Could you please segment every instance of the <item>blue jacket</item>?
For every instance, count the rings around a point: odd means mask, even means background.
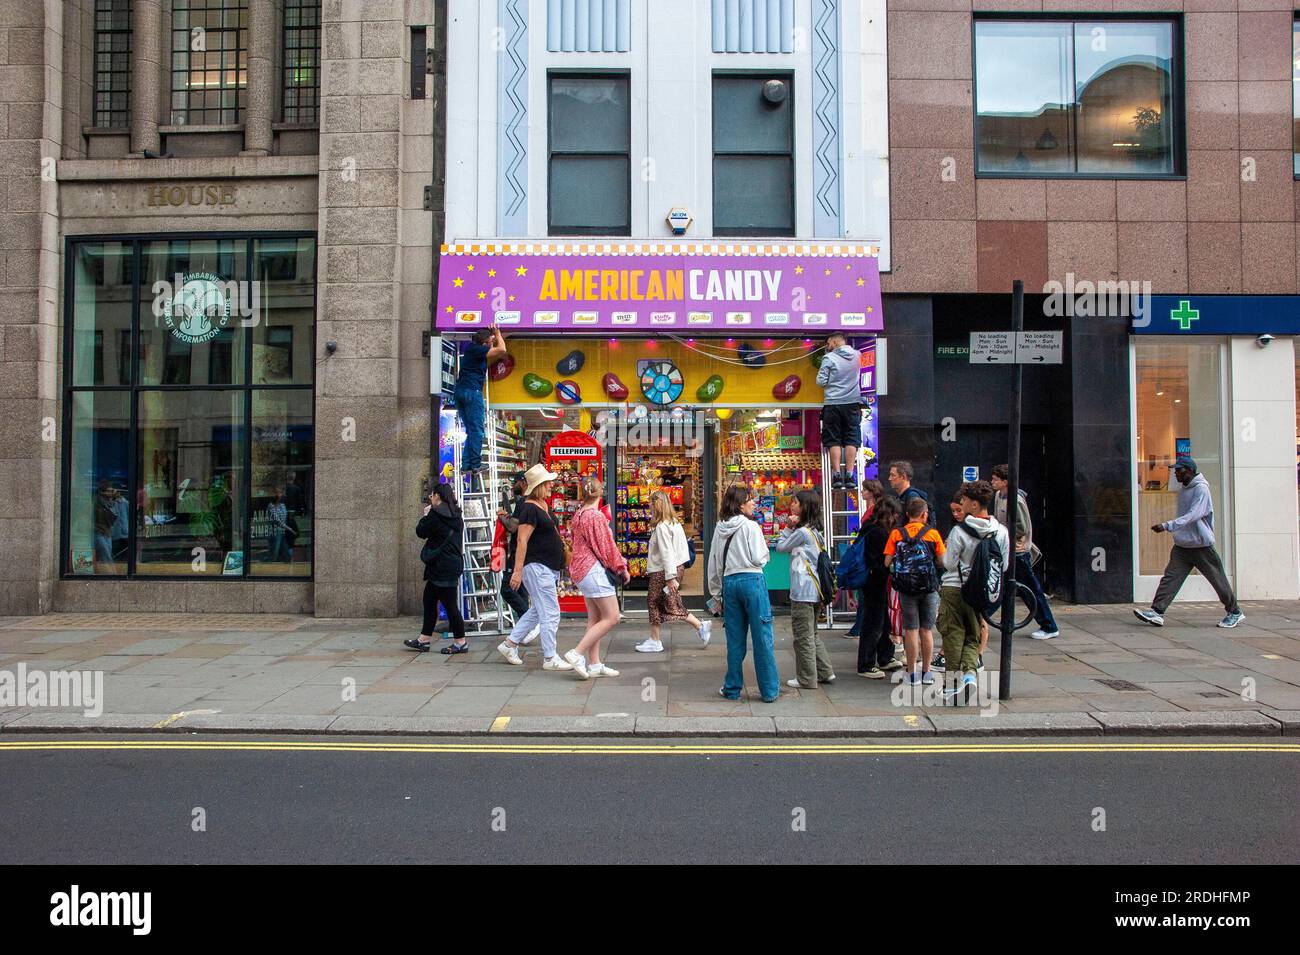
[[[1213,529],[1213,508],[1210,487],[1205,477],[1199,473],[1178,492],[1178,517],[1162,524],[1165,529],[1172,532],[1175,545],[1185,547],[1201,547],[1214,546],[1216,541]]]

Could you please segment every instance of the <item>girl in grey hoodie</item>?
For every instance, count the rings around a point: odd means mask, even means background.
[[[754,653],[754,668],[763,702],[775,702],[780,690],[773,643],[772,611],[762,570],[771,555],[758,524],[752,518],[756,502],[749,488],[742,484],[732,484],[724,494],[720,516],[711,545],[708,563],[708,590],[721,598],[727,647],[727,673],[719,694],[726,699],[740,700],[744,684],[743,665],[746,653],[746,634],[751,637]]]

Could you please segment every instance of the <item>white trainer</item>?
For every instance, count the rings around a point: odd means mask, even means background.
[[[577,675],[582,679],[589,679],[590,675],[585,657],[577,652],[576,648],[565,653],[564,658],[572,667]]]
[[[701,629],[699,634],[702,641],[703,645],[707,646],[709,644],[711,637],[711,630],[713,625],[712,621],[706,620],[701,623]]]
[[[663,652],[663,647],[660,640],[647,639],[641,643],[634,646],[634,648],[637,652],[650,653],[656,653]]]
[[[614,669],[603,663],[593,664],[588,668],[592,677],[619,677],[620,671]]]
[[[517,647],[513,645],[508,641],[504,641],[496,647],[498,651],[507,662],[513,665],[520,666],[524,664],[519,655]]]
[[[1047,631],[1043,629],[1039,629],[1031,634],[1031,638],[1038,640],[1046,640],[1053,639],[1059,636],[1059,630]]]
[[[574,670],[573,665],[564,659],[558,653],[554,656],[544,660],[543,666],[543,670],[564,671]]]

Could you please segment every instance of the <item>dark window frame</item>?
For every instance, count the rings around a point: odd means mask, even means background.
[[[320,118],[321,46],[321,22],[322,0],[284,0],[282,13],[281,48],[281,118],[284,123],[306,126],[318,126]],[[293,71],[305,68],[312,70],[312,82],[305,84],[297,81]],[[302,53],[311,50],[306,67],[301,60],[294,64],[289,61],[291,52]],[[305,23],[301,18],[304,11],[311,11],[315,22]],[[299,12],[299,23],[290,24],[290,11]],[[314,34],[314,43],[305,44],[301,41],[308,32]],[[299,102],[290,104],[291,93]],[[302,98],[305,94],[309,102],[304,103]]]
[[[245,121],[248,94],[247,74],[250,51],[249,35],[251,27],[250,3],[261,0],[173,0],[171,40],[167,47],[169,84],[168,95],[168,114],[171,126],[200,127],[239,125]],[[192,26],[177,27],[177,13],[201,15],[213,10],[228,11],[235,14],[236,25],[205,28],[207,33],[221,36],[222,42],[218,47],[206,42],[205,57],[215,50],[233,54],[235,78],[235,85],[225,85],[226,70],[224,63],[220,69],[221,83],[216,89],[219,94],[234,91],[234,106],[195,106],[193,97],[206,95],[207,91],[196,92],[188,82],[195,73],[190,46]],[[185,107],[181,110],[176,109],[175,100],[178,93],[185,96]],[[234,35],[234,47],[226,47],[224,40],[229,33]],[[182,51],[175,49],[177,36],[185,37]],[[177,57],[184,57],[185,68],[177,69]],[[178,114],[183,114],[183,122],[176,122]],[[184,7],[178,10],[176,5],[184,3]]]
[[[129,129],[130,119],[133,0],[95,0],[93,11],[93,42],[92,127],[99,129]],[[125,17],[126,26],[122,28],[109,26],[101,28],[101,16],[111,18],[122,13]],[[119,94],[125,97],[125,106],[117,110],[111,104],[112,98]],[[125,57],[125,68],[114,70],[111,60],[119,55]],[[121,36],[125,36],[125,50],[113,50],[113,39]],[[108,55],[110,59],[109,70],[100,70],[100,55]],[[109,97],[108,108],[101,108],[100,97]],[[101,38],[107,39],[107,49],[101,49]],[[114,80],[120,80],[120,87]]]
[[[72,435],[74,394],[80,392],[129,394],[128,512],[130,516],[126,574],[114,575],[82,575],[70,573],[70,517],[72,441],[62,441],[59,480],[59,577],[66,580],[119,582],[124,581],[310,581],[315,579],[315,532],[309,546],[310,574],[304,576],[251,574],[252,488],[253,398],[258,391],[294,391],[311,393],[313,432],[317,417],[315,368],[308,384],[256,384],[251,381],[254,335],[244,335],[244,382],[236,384],[192,385],[141,384],[137,372],[140,361],[141,271],[143,248],[152,241],[244,240],[246,279],[252,279],[257,241],[311,239],[315,244],[312,279],[313,315],[319,298],[319,234],[314,231],[266,231],[258,232],[216,232],[89,234],[68,235],[64,238],[62,375],[60,419],[64,435]],[[136,491],[139,481],[139,394],[155,392],[218,392],[222,391],[243,392],[242,418],[244,433],[243,459],[240,463],[244,559],[241,575],[187,575],[139,574],[136,557],[137,536]],[[131,328],[132,372],[129,385],[78,385],[74,384],[72,315],[75,247],[80,244],[101,244],[114,242],[130,244],[133,263],[132,318]],[[313,490],[317,456],[313,436],[312,454]],[[314,354],[317,324],[314,319],[311,326],[312,348]]]
[[[547,192],[547,235],[551,237],[630,237],[632,233],[632,151],[631,122],[632,104],[631,69],[557,69],[546,72]],[[606,227],[568,227],[558,229],[552,225],[553,207],[553,157],[564,156],[626,157],[628,165],[628,186],[627,231],[612,231]],[[627,151],[589,150],[579,151],[554,149],[551,102],[553,82],[557,79],[576,79],[619,79],[627,85]]]
[[[1041,11],[992,12],[978,11],[972,14],[970,33],[972,78],[972,161],[976,179],[1153,180],[1187,180],[1186,80],[1186,44],[1183,12],[1109,12]],[[1138,22],[1169,24],[1172,30],[1170,95],[1173,118],[1171,152],[1174,167],[1172,172],[1150,173],[1129,173],[985,171],[979,167],[979,129],[977,39],[978,25],[983,22],[1012,22],[1071,23]]]
[[[714,69],[710,75],[710,164],[712,235],[716,237],[761,237],[784,238],[796,237],[798,233],[798,169],[796,159],[797,127],[796,99],[794,82],[795,72],[789,69],[759,70],[737,69]],[[791,171],[790,196],[790,213],[791,229],[787,232],[775,232],[762,228],[719,228],[717,222],[716,158],[720,156],[789,156]],[[782,79],[788,84],[789,92],[785,103],[790,111],[789,134],[789,147],[787,153],[768,150],[727,151],[719,153],[716,148],[714,97],[714,81],[716,77],[766,79]]]

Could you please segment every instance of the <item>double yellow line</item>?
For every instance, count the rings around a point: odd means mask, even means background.
[[[1070,740],[947,742],[827,742],[793,741],[784,744],[761,740],[747,743],[667,742],[560,742],[548,741],[398,742],[331,740],[250,740],[232,738],[224,739],[60,739],[0,740],[0,752],[122,750],[400,753],[506,755],[655,756],[895,756],[950,754],[1161,753],[1300,753],[1300,740],[1289,742],[1273,740],[1214,742],[1133,742]]]

